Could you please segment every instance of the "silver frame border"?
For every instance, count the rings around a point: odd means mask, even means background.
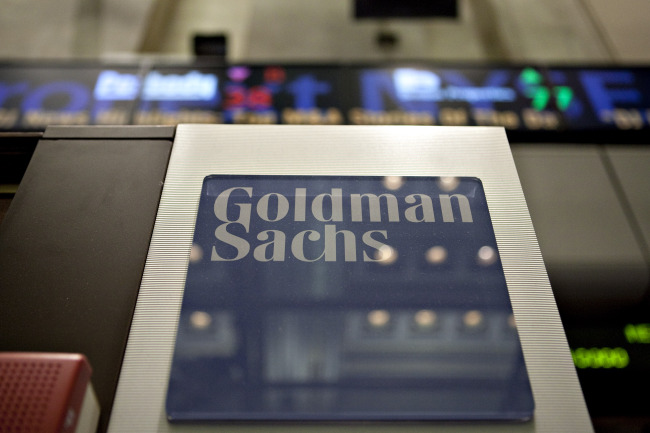
[[[583,432],[593,431],[511,153],[504,129],[489,127],[224,125],[178,125],[130,333],[108,432],[136,432],[254,431],[340,431],[343,425],[254,425],[220,424],[209,426],[170,425],[166,420],[165,398],[190,249],[203,179],[210,174],[402,176],[467,176],[480,178],[483,184],[519,331],[536,405],[534,418],[531,422],[507,424],[483,423],[473,424],[352,424],[344,427],[354,431],[406,431],[556,432],[560,431]]]

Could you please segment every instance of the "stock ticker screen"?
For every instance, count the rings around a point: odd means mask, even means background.
[[[502,67],[478,66],[441,67],[419,64],[357,66],[317,65],[242,65],[211,67],[196,65],[121,65],[117,67],[97,64],[56,65],[8,64],[0,67],[0,131],[44,130],[47,125],[171,125],[181,123],[407,125],[504,126],[508,131],[529,132],[567,132],[642,131],[650,129],[650,68],[603,68],[506,66]]]

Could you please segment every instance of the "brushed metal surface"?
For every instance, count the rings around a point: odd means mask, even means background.
[[[344,427],[352,431],[469,431],[584,432],[593,430],[588,415],[507,140],[503,129],[471,127],[363,126],[296,126],[180,125],[177,132],[135,313],[109,428],[110,432],[137,431],[141,432],[248,431],[339,431]],[[167,424],[164,406],[166,389],[202,180],[208,174],[374,175],[451,176],[474,176],[482,179],[519,331],[536,404],[534,421],[518,424],[438,424],[272,425],[249,425],[221,424],[209,426],[181,426]]]

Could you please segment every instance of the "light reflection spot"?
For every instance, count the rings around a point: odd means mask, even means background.
[[[393,263],[397,260],[398,256],[397,250],[387,245],[384,245],[375,251],[374,257],[377,262],[383,265],[389,265]]]
[[[415,322],[419,327],[424,328],[432,328],[436,324],[437,320],[437,316],[435,312],[430,310],[420,310],[415,314],[414,318]]]
[[[385,176],[383,179],[382,184],[383,182],[384,187],[390,190],[397,190],[401,188],[404,184],[405,183],[405,179],[403,177],[399,176]]]
[[[476,310],[472,310],[465,313],[463,317],[463,324],[468,328],[476,328],[480,326],[483,322],[483,315],[480,311]]]
[[[368,323],[373,327],[378,328],[383,328],[389,323],[390,319],[390,313],[385,310],[374,310],[369,312],[367,316]]]
[[[196,329],[202,330],[208,328],[212,321],[212,316],[208,313],[201,311],[194,311],[190,316],[190,322],[192,326]]]
[[[190,262],[192,263],[196,263],[202,260],[203,256],[203,251],[201,247],[197,244],[192,244],[192,245],[190,253]]]
[[[497,259],[497,252],[492,247],[488,246],[483,246],[478,250],[477,257],[477,261],[479,265],[483,266],[487,266],[491,265],[495,263]]]
[[[446,261],[448,254],[446,248],[439,246],[435,246],[428,249],[426,253],[426,259],[428,263],[433,264],[440,264]]]
[[[458,186],[460,182],[460,179],[456,177],[441,177],[438,183],[440,188],[445,192],[449,192],[455,190]]]

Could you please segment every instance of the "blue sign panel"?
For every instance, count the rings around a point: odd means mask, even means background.
[[[203,182],[165,407],[170,421],[233,420],[522,420],[532,417],[534,404],[486,200],[481,181],[475,178],[278,176],[208,176]]]

